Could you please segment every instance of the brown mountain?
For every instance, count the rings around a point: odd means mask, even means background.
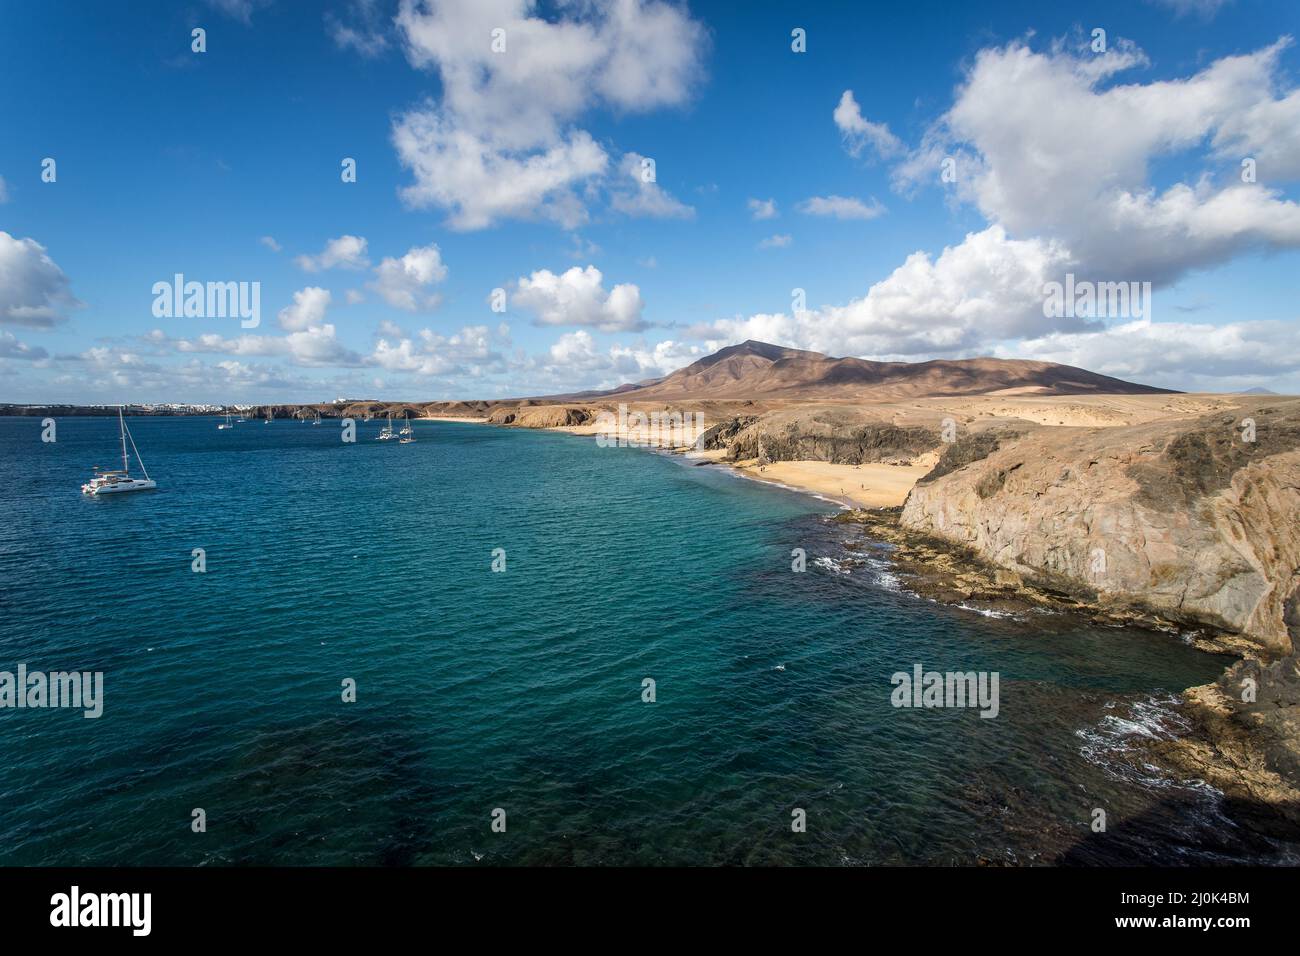
[[[1069,366],[1037,361],[984,358],[919,362],[879,362],[853,358],[840,358],[750,340],[721,350],[658,380],[602,393],[630,400],[682,400],[686,399],[897,400],[918,397],[987,394],[1062,395],[1100,393],[1113,394],[1149,394],[1169,391],[1132,383]]]

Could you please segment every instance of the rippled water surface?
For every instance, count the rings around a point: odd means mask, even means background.
[[[78,710],[0,710],[0,864],[265,864],[1166,862],[1271,858],[1275,852],[1228,825],[1205,788],[1166,779],[1127,755],[1128,740],[1178,730],[1171,693],[1217,676],[1224,662],[1163,635],[1092,627],[1050,616],[1000,620],[922,600],[896,589],[884,563],[846,564],[846,530],[823,502],[638,449],[601,449],[587,439],[458,423],[417,422],[417,444],[377,443],[378,422],[360,424],[357,444],[342,444],[338,424],[250,423],[219,432],[214,419],[132,419],[131,428],[160,491],[91,500],[77,492],[94,464],[111,465],[118,430],[115,419],[61,418],[57,444],[41,443],[39,419],[0,419],[0,669],[104,671],[105,716],[87,721]],[[928,669],[999,672],[1000,715],[982,720],[974,710],[902,710],[890,706],[890,675],[920,662]],[[1108,811],[1105,839],[1088,828],[1096,807]],[[808,572],[791,573],[791,548],[807,549]],[[191,572],[191,549],[206,548],[207,573]],[[190,832],[194,807],[207,811],[207,833]],[[791,833],[793,809],[807,810],[807,833]],[[488,829],[496,807],[507,810],[506,834]],[[341,701],[342,679],[356,679],[358,702]],[[641,702],[643,678],[657,681],[657,702]],[[491,572],[493,549],[506,549],[507,572]]]

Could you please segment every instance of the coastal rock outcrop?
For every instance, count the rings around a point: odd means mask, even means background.
[[[1183,694],[1185,713],[1193,720],[1193,733],[1151,742],[1149,748],[1154,758],[1190,778],[1202,780],[1221,791],[1230,802],[1235,816],[1247,819],[1251,826],[1274,836],[1292,840],[1300,838],[1300,655],[1292,654],[1266,663],[1256,659],[1241,660],[1210,685],[1192,688]]]
[[[429,416],[475,418],[485,416],[490,408],[490,404],[485,401],[445,401],[429,403],[424,406],[424,415]]]
[[[706,429],[700,437],[701,446],[707,450],[727,449],[738,434],[750,425],[758,420],[759,416],[749,415],[735,417],[716,424]]]
[[[575,406],[522,404],[514,407],[503,405],[495,407],[488,416],[488,423],[536,429],[585,425],[596,417],[593,409]]]
[[[736,428],[726,443],[731,460],[766,458],[771,461],[820,461],[838,464],[859,464],[892,460],[909,460],[939,445],[939,431],[923,426],[899,426],[861,409],[833,407],[783,410],[750,420],[748,424]]]
[[[1145,606],[1178,623],[1238,633],[1266,655],[1290,654],[1300,640],[1300,400],[1248,408],[1242,413],[1104,429],[1037,429],[1017,439],[984,438],[965,463],[920,481],[905,502],[901,520],[904,528],[960,544],[990,563],[1060,589],[1095,595],[1102,604]]]

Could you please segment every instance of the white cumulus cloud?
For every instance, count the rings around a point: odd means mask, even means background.
[[[930,165],[945,146],[968,157],[957,162],[959,195],[1013,235],[1049,236],[1066,243],[1080,271],[1095,279],[1132,279],[1168,285],[1190,270],[1220,263],[1251,250],[1300,246],[1300,206],[1286,199],[1264,178],[1251,185],[1239,180],[1241,150],[1248,148],[1268,159],[1275,181],[1300,176],[1300,160],[1295,159],[1296,120],[1300,120],[1300,92],[1284,88],[1278,60],[1289,39],[1255,52],[1216,60],[1186,79],[1112,85],[1106,81],[1147,62],[1141,51],[1118,39],[1105,54],[1075,53],[1059,44],[1041,53],[1020,42],[979,52],[949,111],[935,127],[923,159],[903,167],[901,176],[939,179]],[[1150,181],[1150,170],[1160,159],[1208,144],[1207,163],[1218,164],[1220,176],[1202,175],[1158,189]]]
[[[441,96],[405,112],[394,120],[393,138],[400,162],[411,171],[414,181],[400,194],[411,207],[444,209],[453,229],[481,229],[503,218],[541,218],[572,229],[586,221],[589,188],[603,183],[612,164],[606,152],[587,131],[573,125],[584,113],[602,107],[625,114],[684,104],[701,74],[705,29],[681,8],[656,0],[624,0],[608,4],[560,4],[544,19],[529,0],[447,0],[437,3],[403,0],[395,22],[411,65],[438,72]],[[624,213],[658,215],[674,209],[654,191],[643,192],[616,181],[614,199]]]
[[[277,316],[281,327],[289,331],[300,331],[322,324],[328,307],[331,301],[331,295],[328,290],[318,287],[307,287],[293,293],[293,303],[280,311]]]
[[[634,331],[646,327],[642,317],[643,304],[638,286],[628,283],[618,284],[608,291],[604,288],[602,272],[593,265],[583,268],[573,267],[559,275],[543,269],[518,279],[512,303],[535,313],[537,324],[556,326],[568,325],[593,327],[605,331]]]
[[[370,261],[366,258],[367,242],[366,238],[349,235],[344,235],[337,238],[329,240],[320,254],[314,256],[300,255],[293,260],[298,267],[307,272],[316,272],[333,268],[356,270],[367,268]]]
[[[899,190],[939,184],[943,159],[955,159],[954,199],[974,206],[989,223],[935,255],[917,250],[898,268],[847,304],[723,319],[694,328],[694,334],[731,341],[755,338],[836,354],[902,358],[999,353],[1054,360],[1175,387],[1180,380],[1227,387],[1256,367],[1285,378],[1300,362],[1300,344],[1284,325],[1242,321],[1225,325],[1164,323],[1133,315],[1114,321],[1044,315],[1044,286],[1071,273],[1084,282],[1150,282],[1157,295],[1185,276],[1249,253],[1300,248],[1300,206],[1283,194],[1282,185],[1300,179],[1300,91],[1278,63],[1290,40],[1209,62],[1183,78],[1120,82],[1117,77],[1147,66],[1147,57],[1133,44],[1114,37],[1106,54],[1078,51],[1062,40],[1036,51],[1023,41],[983,50],[973,58],[949,108],[892,170]],[[836,122],[852,144],[892,149],[884,130],[866,122],[851,95],[837,109]],[[1242,182],[1240,161],[1247,152],[1259,162],[1259,182]],[[1152,170],[1187,169],[1182,179],[1153,183]],[[829,213],[837,204],[808,202],[802,211]]]
[[[390,305],[408,312],[431,311],[441,302],[441,296],[432,288],[447,278],[448,270],[442,259],[439,247],[435,244],[422,247],[413,247],[399,258],[385,257],[375,271],[375,280],[368,285]]]
[[[1119,324],[1096,332],[1058,333],[1021,341],[999,350],[1001,355],[1072,365],[1130,380],[1180,389],[1198,386],[1210,391],[1244,388],[1266,379],[1300,375],[1300,322],[1256,321],[1215,324],[1140,320]]]
[[[42,245],[30,238],[19,239],[0,229],[0,323],[38,328],[48,328],[65,319],[68,311],[83,305],[70,292],[70,281],[57,264],[51,259]]]
[[[886,211],[884,206],[873,198],[869,203],[853,197],[844,197],[836,195],[824,196],[814,196],[800,203],[797,208],[805,214],[843,219],[870,220],[878,217]]]
[[[833,112],[833,120],[842,133],[845,145],[852,155],[857,156],[868,150],[881,157],[890,157],[902,151],[904,145],[889,129],[887,124],[873,122],[864,118],[852,90],[845,90]]]
[[[659,186],[656,179],[650,177],[650,171],[655,167],[646,165],[650,160],[637,153],[626,153],[620,165],[624,175],[610,186],[610,204],[613,209],[631,216],[644,216],[654,218],[674,218],[687,219],[693,218],[696,210],[673,197]]]
[[[474,378],[506,370],[506,360],[497,350],[498,344],[508,344],[508,327],[501,325],[495,331],[483,326],[466,326],[448,337],[425,328],[413,340],[398,329],[387,330],[396,333],[392,342],[386,334],[378,339],[368,363],[392,372],[406,372],[421,376],[467,376]]]

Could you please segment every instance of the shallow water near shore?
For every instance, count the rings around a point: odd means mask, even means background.
[[[1213,792],[1146,766],[1129,744],[1145,734],[1179,733],[1175,692],[1216,678],[1227,661],[1166,636],[1039,615],[996,618],[919,599],[896,587],[884,559],[852,567],[845,531],[826,502],[670,457],[564,435],[422,420],[413,445],[374,441],[380,422],[359,423],[356,445],[341,443],[338,423],[251,422],[218,432],[216,419],[132,418],[130,425],[159,491],[93,500],[78,494],[94,463],[111,466],[118,432],[114,418],[62,418],[56,444],[41,443],[39,419],[0,418],[0,669],[104,671],[104,716],[87,721],[78,710],[0,710],[0,864],[872,864],[1281,862],[1289,851],[1251,836],[1219,814]],[[895,709],[890,676],[920,663],[926,670],[998,672],[999,716],[984,720],[975,709]],[[192,548],[206,549],[207,573],[191,572]],[[791,549],[806,549],[807,572],[791,572]],[[191,833],[191,810],[202,807],[208,832]],[[807,833],[790,832],[795,808],[807,811]],[[1093,809],[1106,810],[1107,833],[1092,833]],[[506,833],[490,831],[493,809],[506,810]],[[357,702],[341,701],[343,679],[357,681]],[[656,681],[656,702],[642,702],[642,679]],[[491,572],[495,548],[506,549],[506,572]]]

